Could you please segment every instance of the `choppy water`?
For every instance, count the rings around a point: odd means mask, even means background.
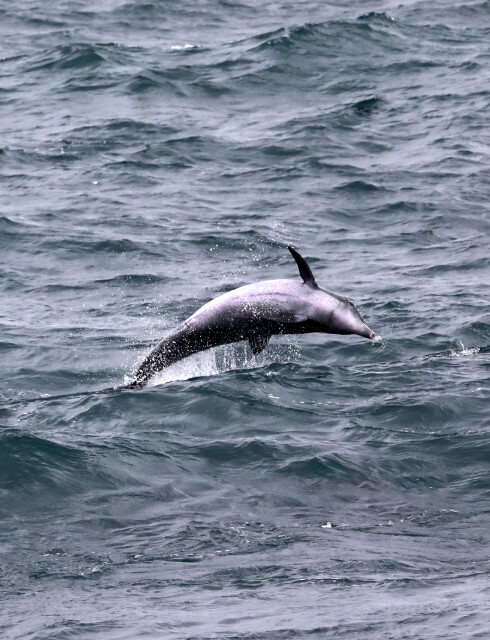
[[[489,636],[489,349],[490,2],[280,2],[62,2],[36,3],[24,0],[0,3],[0,629],[3,639],[119,638],[485,638]],[[257,360],[241,345],[203,354],[176,365],[143,392],[99,393],[105,387],[123,382],[152,345],[172,327],[217,293],[249,282],[298,274],[285,246],[291,241],[305,254],[320,284],[352,298],[381,340],[316,335],[275,340]]]

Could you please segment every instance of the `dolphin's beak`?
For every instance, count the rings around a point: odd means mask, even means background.
[[[372,340],[376,336],[375,332],[371,330],[368,326],[364,324],[364,325],[360,331],[356,332],[359,336],[365,337]]]

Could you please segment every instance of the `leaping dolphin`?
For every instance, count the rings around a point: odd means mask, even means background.
[[[345,335],[354,334],[373,340],[375,333],[366,325],[354,305],[346,298],[319,287],[307,262],[292,246],[287,246],[296,262],[303,282],[289,279],[268,280],[240,287],[224,294],[205,304],[161,341],[142,362],[133,381],[121,388],[142,388],[156,373],[178,361],[195,353],[217,346],[247,340],[254,355],[258,354],[266,347],[272,335],[297,334],[320,332]]]

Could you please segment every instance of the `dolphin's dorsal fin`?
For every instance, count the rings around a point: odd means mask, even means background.
[[[288,248],[295,260],[299,269],[300,274],[305,284],[313,288],[318,288],[317,284],[310,268],[305,259],[289,244]]]

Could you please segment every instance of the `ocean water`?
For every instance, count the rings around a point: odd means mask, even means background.
[[[0,636],[7,640],[101,639],[480,638],[490,638],[489,524],[490,224],[490,2],[472,0],[314,2],[106,0],[34,2],[0,2]],[[351,298],[380,339],[372,343],[359,337],[315,335],[275,339],[257,359],[242,343],[199,354],[168,369],[142,391],[102,392],[128,379],[147,352],[173,327],[218,293],[258,280],[299,276],[286,244],[292,243],[306,256],[319,284]]]

